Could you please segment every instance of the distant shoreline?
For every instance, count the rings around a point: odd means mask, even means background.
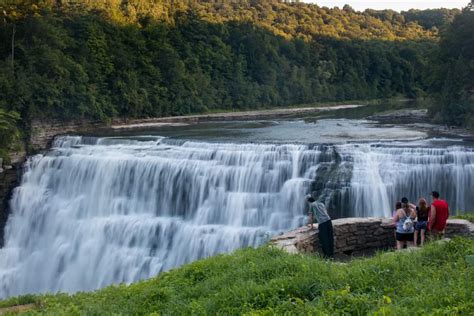
[[[113,123],[107,127],[116,130],[154,127],[175,126],[182,126],[194,123],[208,121],[250,120],[277,117],[282,117],[297,114],[304,114],[318,112],[325,112],[335,110],[359,108],[367,106],[370,104],[341,104],[340,105],[322,106],[289,108],[262,110],[256,110],[233,112],[229,112],[206,114],[191,115],[168,117],[164,117],[145,119],[140,119],[128,120],[125,124],[123,121]]]

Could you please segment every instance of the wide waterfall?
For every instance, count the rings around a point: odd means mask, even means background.
[[[244,144],[183,141],[157,137],[107,138],[69,137],[56,138],[53,148],[47,154],[34,156],[28,162],[21,186],[15,190],[11,203],[12,212],[5,231],[5,247],[0,250],[0,298],[27,293],[91,290],[114,283],[131,282],[154,276],[158,273],[194,260],[243,247],[261,245],[272,235],[300,226],[306,221],[304,195],[313,191],[328,203],[332,216],[389,216],[395,201],[404,194],[414,201],[435,189],[441,192],[453,209],[467,209],[474,204],[474,196],[470,190],[474,184],[474,151],[461,147],[450,147],[446,149],[425,149],[376,144],[312,145]]]

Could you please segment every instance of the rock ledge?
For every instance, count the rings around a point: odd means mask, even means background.
[[[378,250],[389,249],[395,247],[394,228],[390,219],[386,218],[380,218],[371,217],[367,218],[346,218],[333,220],[335,243],[335,255],[350,255],[361,254]],[[274,237],[270,241],[271,244],[290,253],[312,253],[321,251],[318,239],[318,225],[314,224],[312,229],[307,226],[300,227],[296,229]],[[449,219],[447,227],[445,237],[464,236],[469,236],[474,237],[474,225],[467,220],[455,219]]]

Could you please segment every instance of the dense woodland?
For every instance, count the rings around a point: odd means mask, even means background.
[[[437,121],[456,126],[466,126],[474,131],[474,6],[472,4],[461,14],[456,17],[453,23],[449,24],[446,29],[442,34],[433,68],[434,72],[434,79],[430,91],[436,96],[436,102],[432,108],[432,113]]]
[[[400,13],[391,10],[355,12],[350,6],[332,9],[311,4],[258,0],[241,1],[85,0],[0,0],[0,81],[0,147],[5,148],[18,134],[12,127],[17,122],[26,133],[31,118],[55,118],[65,120],[89,119],[107,121],[115,117],[133,118],[177,115],[222,110],[252,109],[318,102],[398,97],[422,97],[438,93],[438,101],[432,112],[439,120],[458,125],[468,124],[473,76],[473,13],[467,9],[462,13],[458,10],[412,10]]]

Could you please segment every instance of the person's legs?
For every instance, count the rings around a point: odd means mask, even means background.
[[[401,239],[402,235],[398,233],[396,233],[396,249],[398,250],[402,250],[404,245],[404,242],[402,238]]]
[[[403,248],[404,243],[402,241],[398,241],[397,239],[397,250],[402,250]]]
[[[418,230],[415,230],[414,233],[414,246],[417,247],[418,234]]]
[[[440,231],[433,229],[430,232],[430,239],[431,241],[435,241],[441,239],[442,237],[442,235]]]
[[[321,223],[323,224],[318,224],[318,235],[320,246],[324,256],[326,256],[325,255],[327,240],[326,235],[327,237],[326,229],[327,231],[325,223]]]
[[[397,236],[396,230],[394,230],[394,238],[396,242],[395,247],[395,249],[398,249]]]
[[[413,247],[414,235],[414,233],[410,233],[412,234],[407,234],[406,239],[407,248],[412,247]]]
[[[328,251],[327,253],[328,257],[333,258],[334,256],[334,234],[332,222],[330,219],[328,222],[328,241],[329,239],[328,246]]]
[[[321,244],[322,251],[325,258],[332,258],[334,254],[334,240],[332,223],[330,220],[328,221],[318,225],[319,233],[318,232],[320,242]]]
[[[420,232],[420,239],[421,237],[420,244],[422,248],[424,246],[425,236],[425,229],[421,229]]]

